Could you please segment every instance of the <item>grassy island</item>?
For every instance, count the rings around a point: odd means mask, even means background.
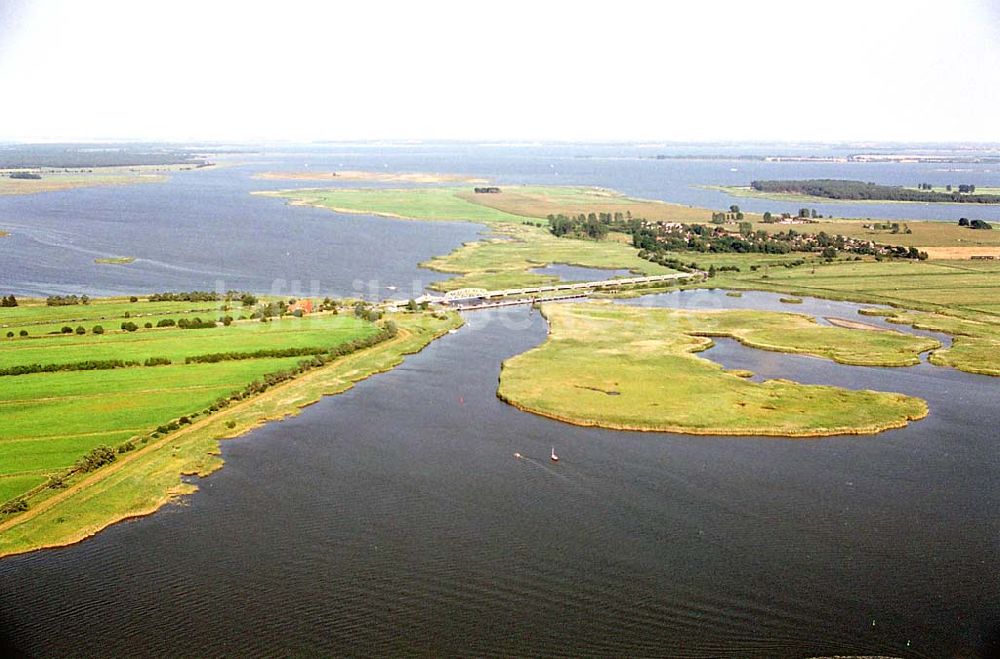
[[[497,395],[520,409],[579,425],[624,429],[698,434],[814,437],[844,434],[869,434],[903,426],[928,414],[923,400],[899,394],[799,384],[781,380],[756,383],[694,354],[711,346],[710,336],[729,336],[753,347],[814,355],[852,364],[901,365],[914,362],[920,352],[937,346],[935,341],[900,333],[869,332],[822,326],[799,314],[746,311],[717,311],[695,312],[593,303],[574,305],[544,305],[543,310],[550,323],[550,336],[542,346],[505,361]]]
[[[97,258],[94,260],[95,264],[122,265],[132,264],[135,260],[135,257],[127,256],[125,257],[107,257]]]
[[[177,165],[172,166],[164,165],[154,167],[148,166],[126,167],[104,167],[85,170],[64,171],[60,170],[50,171],[44,170],[35,178],[10,177],[12,172],[0,170],[0,196],[9,195],[18,195],[69,190],[78,188],[129,185],[133,184],[162,182],[167,180],[167,173],[189,168]]]

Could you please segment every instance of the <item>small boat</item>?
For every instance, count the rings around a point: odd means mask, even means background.
[[[519,452],[515,452],[513,455],[516,459],[520,459],[523,457]]]
[[[550,457],[551,461],[555,462],[559,462],[559,458],[556,454],[553,447],[551,448]]]

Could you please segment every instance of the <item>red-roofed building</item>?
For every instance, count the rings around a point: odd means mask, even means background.
[[[307,298],[303,300],[298,300],[293,304],[288,307],[289,313],[295,313],[296,311],[300,311],[304,314],[308,314],[313,312],[313,302]]]

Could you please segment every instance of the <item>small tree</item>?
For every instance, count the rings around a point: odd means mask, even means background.
[[[60,331],[64,334],[69,334],[73,332],[73,328],[70,326],[63,326]]]
[[[22,337],[26,337],[29,335],[28,334],[27,330],[20,330],[19,332],[19,336]]]
[[[97,325],[92,328],[92,333],[96,335],[100,335],[104,334],[104,330],[103,326],[99,325]]]
[[[81,325],[76,328],[75,333],[78,335],[85,335],[86,333],[86,329]]]
[[[134,303],[138,301],[138,297],[136,296],[130,296],[129,300],[130,300],[131,303]]]

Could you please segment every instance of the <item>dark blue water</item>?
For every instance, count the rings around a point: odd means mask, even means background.
[[[113,527],[80,545],[0,561],[0,637],[8,648],[44,656],[197,655],[476,655],[758,657],[877,654],[904,657],[993,656],[1000,631],[1000,583],[996,578],[1000,531],[995,380],[929,366],[895,369],[845,367],[823,360],[755,351],[724,340],[706,356],[773,377],[902,391],[927,398],[932,415],[904,429],[873,436],[799,441],[614,432],[573,427],[516,411],[495,398],[500,361],[543,341],[546,328],[537,313],[518,309],[469,315],[470,325],[407,360],[403,366],[222,446],[226,465],[184,503],[152,516]],[[563,458],[557,466],[546,460],[551,445]]]
[[[425,285],[443,276],[416,268],[417,263],[475,238],[479,228],[459,223],[424,224],[341,215],[322,210],[288,206],[281,200],[249,196],[253,190],[316,186],[316,182],[255,180],[253,174],[270,170],[327,170],[432,171],[477,174],[504,184],[578,184],[612,188],[634,196],[720,209],[735,203],[751,211],[796,212],[801,204],[742,199],[695,187],[704,184],[744,185],[754,178],[852,178],[890,184],[967,182],[983,186],[1000,186],[1000,164],[916,164],[800,163],[735,160],[655,160],[659,153],[738,153],[740,148],[721,146],[685,147],[678,146],[580,145],[507,147],[451,144],[403,146],[337,146],[262,150],[220,159],[227,167],[173,174],[168,182],[0,198],[0,228],[13,234],[0,240],[0,291],[24,295],[79,293],[118,294],[169,289],[241,288],[263,293],[381,296],[375,292],[389,285],[419,294]],[[814,204],[821,213],[845,217],[937,219],[978,218],[1000,221],[1000,206],[923,204]],[[837,156],[852,150],[760,145],[761,153],[826,153]],[[132,256],[138,260],[129,266],[96,265],[95,257]],[[754,154],[758,147],[748,145],[741,152]]]

